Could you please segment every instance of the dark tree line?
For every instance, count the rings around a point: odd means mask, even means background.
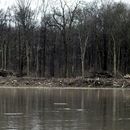
[[[17,0],[17,5],[12,8],[9,8],[5,11],[1,9],[0,12],[0,66],[2,70],[7,70],[12,71],[20,75],[34,76],[41,77],[73,77],[82,75],[84,77],[88,72],[93,71],[93,72],[98,71],[110,72],[117,76],[117,73],[125,74],[130,72],[130,8],[122,2],[116,3],[112,2],[104,3],[93,2],[88,4],[88,3],[77,1],[71,6],[67,4],[64,0],[58,0],[60,6],[52,6],[48,8],[49,4],[43,0],[41,8],[39,8],[39,12],[41,12],[41,21],[35,17],[39,17],[36,10],[31,10],[31,1],[27,0]]]

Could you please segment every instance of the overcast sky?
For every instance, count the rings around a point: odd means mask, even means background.
[[[16,0],[0,0],[0,8],[3,8],[6,9],[8,7],[12,6],[12,5],[16,4]],[[32,7],[35,8],[38,2],[40,4],[40,0],[32,0]],[[130,4],[130,0],[113,0],[117,2],[117,1],[122,1],[122,2],[129,3]],[[84,1],[87,1],[89,2],[93,0],[84,0]],[[74,0],[65,0],[69,2],[69,1],[74,1]],[[39,1],[39,2],[38,1]]]
[[[0,0],[0,8],[4,8],[7,9],[5,8],[10,7],[15,4],[16,4],[16,1],[18,0]],[[32,0],[32,6],[34,7],[38,4],[36,3],[41,3],[37,1],[41,1],[39,0]]]

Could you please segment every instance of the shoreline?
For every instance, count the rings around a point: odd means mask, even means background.
[[[130,79],[120,78],[97,78],[99,77],[91,78],[83,78],[79,77],[73,78],[43,78],[25,77],[20,78],[16,77],[0,77],[0,88],[50,88],[48,89],[53,88],[70,88],[70,89],[74,88],[79,89],[83,89],[102,88],[102,89],[107,88],[111,89],[112,88],[130,88]]]
[[[51,87],[53,88],[49,87],[17,87],[9,86],[11,87],[7,86],[3,87],[0,86],[0,89],[26,89],[24,90],[29,89],[33,89],[42,90],[40,89],[44,90],[42,89],[47,90],[115,90],[113,89],[118,90],[128,90],[129,92],[130,88],[113,88],[115,87],[111,88],[89,88],[85,87],[87,88],[83,87],[61,87],[63,88],[59,87]]]

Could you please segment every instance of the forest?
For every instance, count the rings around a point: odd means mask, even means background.
[[[90,72],[108,72],[114,75],[120,74],[124,75],[130,72],[130,10],[129,5],[121,2],[113,2],[109,1],[105,2],[100,1],[94,1],[89,3],[82,1],[75,1],[72,5],[68,4],[65,0],[57,0],[57,7],[54,0],[51,1],[52,3],[42,0],[40,7],[36,9],[31,9],[31,0],[16,0],[16,5],[10,7],[5,10],[1,8],[0,11],[0,66],[1,70],[10,71],[21,76],[44,77],[75,77],[80,76],[84,77]]]

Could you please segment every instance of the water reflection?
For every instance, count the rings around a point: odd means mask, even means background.
[[[114,89],[112,90],[103,90],[98,89],[92,90],[91,89],[87,90],[78,90],[46,89],[0,89],[0,130],[129,130],[130,126],[130,90],[123,90],[125,89],[119,90]]]

